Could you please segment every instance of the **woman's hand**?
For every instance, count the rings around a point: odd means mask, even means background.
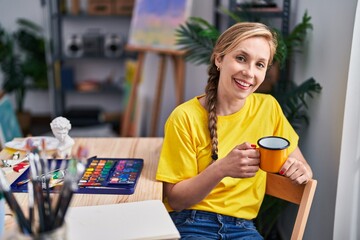
[[[236,178],[242,178],[253,177],[259,169],[260,157],[260,153],[255,149],[255,145],[248,143],[244,143],[237,146],[224,158],[216,161],[211,164],[203,171],[191,178],[186,179],[174,184],[164,182],[164,192],[169,204],[174,211],[179,211],[190,207],[204,199],[223,178],[228,176]]]
[[[304,184],[306,183],[312,178],[313,174],[309,165],[308,165],[299,148],[296,148],[295,150],[289,157],[283,165],[279,173],[284,176],[288,177],[294,182],[298,184]]]
[[[259,169],[260,159],[260,155],[259,151],[255,149],[255,145],[245,142],[244,144],[238,145],[221,161],[216,162],[221,170],[225,178],[227,176],[235,178],[246,178],[253,177]]]

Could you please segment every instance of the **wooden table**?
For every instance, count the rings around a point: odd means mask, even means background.
[[[150,200],[161,200],[163,195],[162,188],[162,183],[155,180],[155,178],[160,152],[163,140],[162,138],[76,138],[73,151],[77,149],[79,146],[83,146],[89,149],[89,156],[94,156],[108,158],[140,158],[144,159],[144,167],[138,183],[135,190],[134,194],[128,195],[115,195],[93,194],[74,194],[71,204],[72,207],[101,205]],[[10,210],[6,208],[5,231],[14,227],[14,219]],[[28,202],[27,193],[16,193],[15,195],[19,204],[25,208]],[[0,154],[0,159],[6,159],[10,158],[12,152],[5,148]],[[19,173],[14,172],[6,174],[10,183],[16,179],[19,175]]]

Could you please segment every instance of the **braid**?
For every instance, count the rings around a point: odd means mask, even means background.
[[[208,128],[210,133],[211,143],[211,151],[212,155],[211,156],[214,161],[218,159],[218,150],[217,127],[217,116],[216,111],[217,95],[217,91],[219,79],[219,73],[217,70],[215,65],[213,64],[214,65],[210,65],[208,72],[209,76],[207,85],[205,89],[206,98],[205,102],[206,108],[208,112]]]

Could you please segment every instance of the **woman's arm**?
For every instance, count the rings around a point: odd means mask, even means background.
[[[216,161],[208,166],[204,171],[193,177],[174,184],[168,183],[164,183],[164,193],[168,200],[169,205],[176,211],[188,208],[199,202],[207,196],[212,190],[224,177],[228,176],[236,178],[242,178],[253,177],[259,169],[260,156],[258,151],[254,149],[250,143],[244,143],[237,146],[224,158]]]
[[[168,183],[164,182],[164,193],[168,200],[169,205],[176,211],[180,211],[181,210],[189,207],[199,202],[207,196],[210,192],[221,180],[223,176],[218,167],[217,168],[218,162],[217,162],[210,165],[197,176],[184,180],[175,184]]]
[[[313,173],[311,169],[300,150],[298,146],[290,155],[289,157],[282,167],[279,173],[284,176],[288,177],[293,181],[298,184],[303,184],[308,182],[313,177]]]

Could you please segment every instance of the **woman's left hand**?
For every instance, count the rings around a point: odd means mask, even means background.
[[[298,184],[304,184],[306,183],[312,178],[313,174],[309,165],[308,165],[299,148],[297,148],[289,157],[283,165],[279,172],[280,174],[290,178],[292,181]]]

